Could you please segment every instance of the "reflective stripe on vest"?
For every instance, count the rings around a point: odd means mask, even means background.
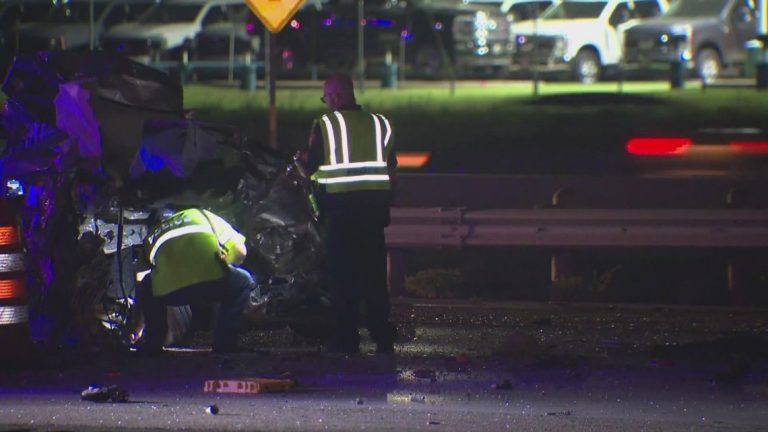
[[[7,325],[24,323],[28,322],[28,306],[0,306],[0,325]]]
[[[167,231],[158,237],[152,245],[149,256],[150,263],[155,266],[155,256],[157,252],[164,243],[174,238],[193,233],[212,233],[212,228],[207,226],[195,225],[191,225],[189,226],[185,226]]]
[[[329,115],[323,115],[320,120],[325,142],[326,164],[320,166],[312,178],[318,183],[325,186],[329,193],[362,190],[390,189],[390,184],[387,163],[390,148],[389,143],[392,133],[388,120],[380,114],[368,114],[361,112],[347,112],[348,119],[338,110]],[[353,141],[355,148],[350,148],[350,134],[353,129],[361,136],[355,136]],[[349,121],[353,122],[355,128],[350,127]],[[341,161],[339,161],[339,146],[341,151]],[[369,115],[371,120],[365,120]],[[369,148],[363,147],[370,144]]]

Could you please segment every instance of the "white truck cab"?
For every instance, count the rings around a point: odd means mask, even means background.
[[[197,34],[206,26],[231,20],[237,11],[247,7],[242,0],[165,0],[151,7],[137,22],[114,27],[101,38],[101,45],[104,50],[118,52],[135,60],[147,63],[166,60],[180,60],[182,49],[185,43],[191,43]]]
[[[514,67],[523,70],[531,70],[535,68],[543,72],[567,72],[575,79],[583,83],[592,83],[598,80],[606,68],[617,66],[622,58],[622,45],[620,26],[632,20],[657,16],[667,9],[667,0],[558,0],[537,19],[518,23],[515,27],[515,40],[517,47],[514,58]]]

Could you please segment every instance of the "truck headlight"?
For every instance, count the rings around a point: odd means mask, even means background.
[[[566,55],[568,48],[568,43],[567,38],[563,37],[558,37],[555,41],[553,48],[553,56],[558,57],[563,57]]]

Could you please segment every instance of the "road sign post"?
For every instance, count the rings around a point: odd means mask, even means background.
[[[305,0],[246,0],[245,3],[270,32],[274,34],[280,32],[287,23],[301,6]],[[270,102],[268,126],[269,126],[269,145],[274,148],[277,148],[277,119],[275,77],[275,70],[272,60],[274,56],[274,37],[267,37],[265,43],[269,44],[265,53],[265,69],[267,73],[266,79]]]

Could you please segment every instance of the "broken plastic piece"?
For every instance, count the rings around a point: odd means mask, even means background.
[[[204,384],[204,392],[219,393],[252,394],[264,393],[285,392],[295,387],[296,383],[293,379],[246,378],[242,379],[224,380],[207,380]]]
[[[100,403],[111,402],[128,402],[128,392],[117,385],[111,385],[107,387],[101,387],[92,385],[81,392],[81,400]]]

